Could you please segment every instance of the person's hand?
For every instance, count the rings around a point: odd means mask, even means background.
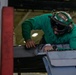
[[[43,48],[45,52],[48,51],[52,51],[53,49],[54,48],[50,45],[51,46],[46,46]]]
[[[36,47],[35,46],[35,42],[32,40],[30,39],[26,41],[26,48]]]

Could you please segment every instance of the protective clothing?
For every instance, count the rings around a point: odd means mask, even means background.
[[[69,32],[65,32],[67,33],[61,36],[59,36],[55,35],[52,27],[52,19],[48,17],[50,16],[51,17],[54,15],[52,14],[44,14],[39,16],[38,16],[28,19],[27,20],[23,22],[22,27],[22,34],[25,40],[25,41],[29,39],[31,39],[31,30],[43,30],[44,34],[44,38],[47,44],[49,43],[50,44],[62,44],[69,43],[70,47],[72,48],[76,48],[76,24],[74,22],[72,23],[73,25],[72,31],[68,33]],[[69,25],[71,21],[71,19],[69,16],[69,19],[65,22],[66,21],[62,19],[63,21],[60,20],[62,18],[59,19],[58,17],[57,21],[58,19],[60,23],[58,24],[63,23],[64,27],[66,24],[66,26],[70,26]],[[58,15],[57,13],[56,15]]]

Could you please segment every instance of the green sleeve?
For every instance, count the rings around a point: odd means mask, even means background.
[[[76,37],[74,37],[70,39],[69,44],[70,48],[66,49],[68,48],[58,48],[59,51],[63,51],[68,50],[76,49]]]
[[[22,35],[25,41],[29,39],[31,39],[31,34],[32,26],[31,22],[25,21],[22,25]]]
[[[70,40],[70,48],[75,49],[76,49],[76,37],[72,38]]]
[[[75,24],[73,29],[71,37],[69,43],[70,44],[70,48],[76,49],[76,24]]]

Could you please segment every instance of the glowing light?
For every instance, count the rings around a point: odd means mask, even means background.
[[[34,37],[38,36],[38,33],[34,33],[33,32],[32,37]]]
[[[24,40],[23,43],[26,43]]]

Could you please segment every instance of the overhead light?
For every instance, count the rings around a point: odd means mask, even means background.
[[[38,36],[38,33],[34,33],[33,32],[32,37],[34,37]]]
[[[24,40],[23,43],[26,43]]]

